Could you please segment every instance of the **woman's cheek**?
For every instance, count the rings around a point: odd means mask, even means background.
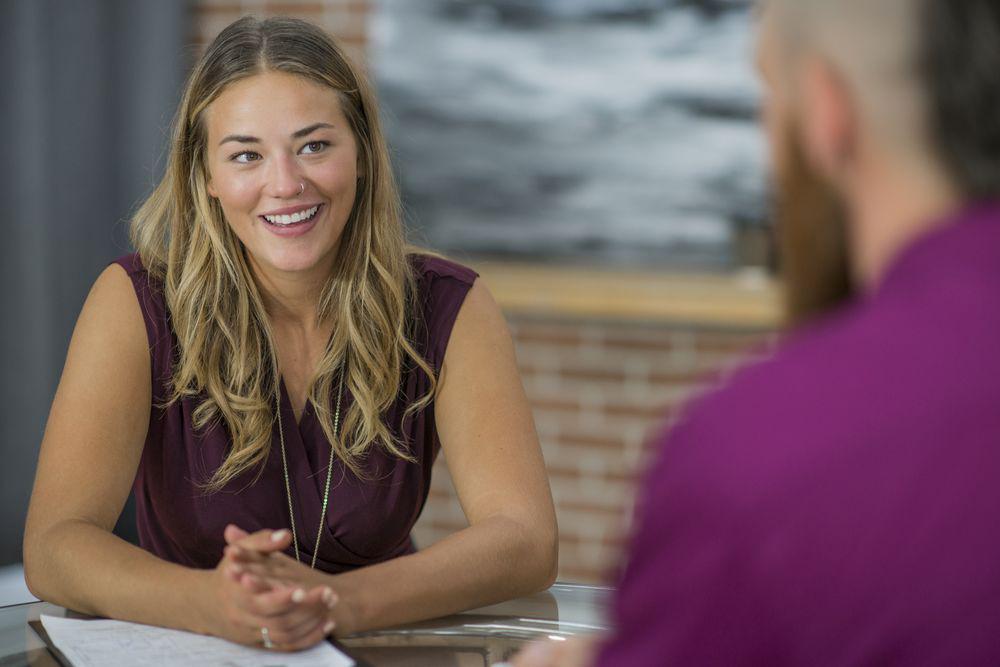
[[[233,176],[229,185],[230,196],[234,206],[252,212],[256,209],[258,196],[257,195],[260,191],[260,177],[253,173],[241,173]]]

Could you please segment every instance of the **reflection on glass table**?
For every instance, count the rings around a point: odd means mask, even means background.
[[[565,637],[599,631],[605,627],[605,609],[610,593],[608,588],[558,583],[542,593],[438,619],[382,630],[363,633],[341,640],[341,645],[363,665],[374,667],[484,667],[507,659],[526,642],[547,637]],[[0,667],[39,666],[56,666],[60,665],[27,623],[43,614],[60,616],[80,616],[63,608],[45,602],[37,602],[0,608]]]

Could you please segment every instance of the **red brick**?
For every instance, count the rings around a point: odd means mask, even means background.
[[[638,338],[620,334],[610,333],[606,334],[601,346],[611,349],[655,353],[664,353],[673,350],[676,346],[669,332],[664,332],[661,338]]]
[[[577,432],[565,433],[561,432],[555,440],[558,444],[572,446],[580,446],[614,450],[621,450],[625,448],[626,444],[622,438],[606,437],[575,431]]]
[[[621,517],[624,513],[624,508],[617,504],[605,505],[592,502],[578,501],[564,501],[558,504],[557,510],[565,510],[596,514],[613,517]]]
[[[744,352],[756,347],[764,346],[772,337],[765,332],[728,331],[710,330],[696,332],[694,339],[694,348],[697,353],[714,352]]]
[[[606,569],[581,566],[567,565],[561,565],[559,569],[559,580],[593,584],[605,583],[612,580],[611,576]]]
[[[529,401],[532,409],[543,411],[568,412],[580,412],[582,408],[580,401],[572,397],[547,397],[543,398],[535,397],[529,397]]]
[[[456,498],[455,494],[450,491],[452,490],[432,488],[428,492],[428,505],[429,507],[432,501],[438,501],[445,502],[450,501]]]
[[[633,485],[640,480],[641,470],[620,470],[610,470],[605,472],[604,477],[609,480],[619,482],[624,482]]]
[[[579,346],[583,340],[577,328],[568,326],[543,325],[519,323],[516,328],[515,340],[519,343],[525,342],[538,343],[547,343],[562,346]]]
[[[564,545],[568,547],[575,547],[584,545],[590,541],[583,538],[585,537],[566,531],[561,531],[559,538],[560,546]]]
[[[719,374],[719,369],[676,369],[672,370],[660,370],[650,373],[648,380],[649,384],[662,385],[682,385],[703,384],[711,382],[717,379]]]
[[[624,370],[619,369],[586,368],[580,367],[575,368],[561,368],[558,374],[562,377],[571,380],[586,381],[616,382],[621,383],[625,381],[627,376]]]
[[[193,8],[196,20],[200,20],[204,16],[223,14],[230,14],[236,17],[242,16],[246,11],[239,2],[225,4],[208,4],[196,3]]]
[[[451,532],[455,532],[467,528],[469,524],[467,522],[439,519],[429,521],[429,526],[434,529]]]
[[[617,402],[605,404],[602,409],[603,414],[615,417],[630,417],[641,418],[652,421],[664,419],[670,409],[668,405]]]
[[[580,469],[568,467],[561,462],[557,464],[546,463],[547,474],[551,477],[569,479],[580,479],[583,475]]]
[[[372,7],[372,3],[364,0],[353,0],[346,2],[342,2],[342,6],[346,8],[347,11],[354,13],[362,13],[366,14],[370,12]]]

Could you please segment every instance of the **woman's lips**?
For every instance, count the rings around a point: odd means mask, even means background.
[[[323,212],[323,204],[320,204],[315,214],[306,220],[298,222],[286,224],[277,224],[269,222],[262,216],[257,216],[267,230],[276,235],[285,238],[301,236],[308,233],[316,224],[320,216]]]

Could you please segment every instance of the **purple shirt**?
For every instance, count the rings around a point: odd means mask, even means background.
[[[165,403],[176,343],[161,286],[153,281],[135,254],[116,259],[131,277],[144,318],[151,351],[153,403],[147,435],[134,485],[140,546],[169,561],[200,568],[213,568],[222,557],[224,527],[231,522],[248,531],[289,527],[289,515],[276,426],[262,475],[254,482],[258,469],[245,473],[216,493],[206,493],[197,484],[206,482],[222,462],[231,442],[226,427],[218,426],[201,433],[192,426],[192,414],[199,401],[188,398],[163,409],[156,406]],[[365,481],[356,478],[337,460],[334,464],[327,513],[316,568],[333,573],[371,564],[415,551],[409,534],[425,503],[430,483],[431,471],[439,446],[432,405],[401,422],[405,408],[428,390],[428,377],[412,367],[404,371],[399,396],[384,417],[394,434],[404,439],[416,463],[395,458],[376,446],[364,460]],[[308,402],[298,425],[282,384],[281,408],[300,554],[306,562],[312,559],[319,524],[331,446]],[[441,367],[454,321],[477,274],[466,268],[442,259],[415,256],[419,307],[416,348],[437,372]],[[349,391],[344,391],[342,412],[352,403]]]
[[[972,208],[915,242],[896,259],[876,291],[788,339],[771,359],[741,371],[725,388],[698,401],[660,446],[637,505],[637,526],[614,609],[615,632],[600,654],[598,665],[1000,665],[1000,205]]]

